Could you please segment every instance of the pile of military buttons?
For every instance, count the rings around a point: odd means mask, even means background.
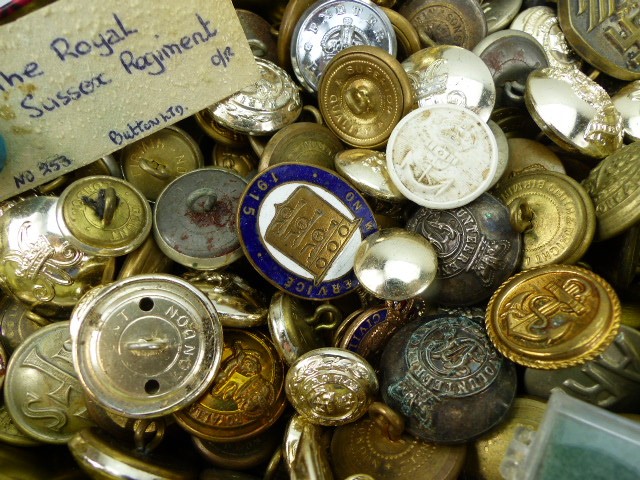
[[[67,446],[77,464],[92,478],[241,479],[500,479],[500,465],[516,427],[538,428],[553,387],[594,405],[627,414],[640,414],[640,147],[640,52],[637,2],[561,0],[557,5],[534,0],[336,0],[245,1],[237,11],[260,70],[259,82],[200,112],[36,190],[0,203],[0,384],[4,398],[0,410],[0,478],[83,478],[64,458]]]

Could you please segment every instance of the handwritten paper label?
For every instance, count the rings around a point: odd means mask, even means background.
[[[0,133],[6,141],[8,161],[0,176],[0,200],[49,181],[64,173],[92,162],[128,144],[193,114],[259,80],[258,68],[230,0],[192,0],[185,2],[170,0],[99,0],[60,0],[0,29]]]

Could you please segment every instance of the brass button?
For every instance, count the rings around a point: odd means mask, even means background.
[[[537,141],[526,138],[508,138],[509,154],[508,168],[504,175],[505,180],[521,173],[533,173],[533,171],[542,169],[565,174],[565,169],[559,157],[548,147]]]
[[[582,184],[593,200],[597,222],[597,234],[599,241],[618,235],[640,221],[640,143],[633,143],[619,149],[603,160],[591,171],[588,177]]]
[[[298,358],[291,366],[286,377],[286,393],[289,401],[299,414],[312,423],[327,426],[336,426],[355,421],[366,413],[368,407],[378,390],[378,381],[374,370],[362,357],[342,349],[328,347],[310,351]]]
[[[235,11],[248,43],[254,56],[258,58],[263,58],[273,63],[277,62],[276,49],[276,41],[271,32],[271,26],[267,20],[252,11],[239,8],[236,8]]]
[[[36,440],[19,430],[6,409],[2,396],[0,396],[0,440],[1,444],[11,445],[18,447],[29,447],[41,445],[42,443]],[[5,466],[3,463],[3,473],[6,474]],[[19,473],[24,474],[24,470]]]
[[[30,335],[42,327],[51,323],[50,321],[38,315],[28,311],[22,303],[8,296],[5,296],[0,299],[0,341],[3,343],[10,353],[14,350]]]
[[[397,58],[402,60],[416,52],[422,48],[420,37],[417,31],[408,19],[396,11],[392,9],[390,5],[382,6],[383,1],[376,2],[382,9],[389,19],[393,27],[396,36],[398,51]],[[386,3],[396,3],[394,0]]]
[[[26,198],[20,201],[0,217],[0,257],[3,261],[0,265],[0,285],[33,312],[44,317],[56,319],[68,318],[68,314],[85,292],[93,287],[111,279],[115,269],[114,259],[85,253],[73,246],[62,234],[55,219],[57,198],[41,196]]]
[[[504,283],[493,295],[487,308],[486,321],[487,331],[496,348],[505,356],[522,365],[540,369],[557,369],[582,364],[602,353],[613,341],[619,330],[621,312],[619,300],[610,285],[600,277],[585,269],[568,265],[549,265],[519,273]]]
[[[221,366],[214,380],[203,394],[191,405],[174,414],[176,421],[190,433],[203,439],[218,442],[235,442],[255,437],[263,432],[275,423],[284,411],[286,404],[284,388],[284,366],[274,346],[268,337],[256,331],[224,329],[224,348]]]
[[[277,50],[278,64],[287,71],[291,71],[291,42],[296,25],[304,12],[313,4],[318,0],[289,0],[286,4],[281,17],[277,38]]]
[[[226,168],[234,171],[243,177],[248,179],[252,177],[257,170],[259,160],[256,156],[253,151],[248,148],[234,148],[220,143],[216,143],[213,149],[211,157],[213,166],[217,167]]]
[[[210,109],[207,108],[196,113],[194,116],[198,124],[204,133],[214,140],[216,143],[234,148],[239,148],[245,146],[247,139],[246,135],[234,131],[219,124],[214,118]]]
[[[113,283],[100,289],[77,307],[81,312],[72,329],[74,358],[79,377],[88,395],[106,409],[133,418],[158,417],[175,411],[194,401],[208,387],[219,367],[222,351],[222,329],[215,310],[210,300],[197,289],[182,279],[168,275],[157,274],[133,276]]]
[[[503,180],[495,191],[496,196],[509,207],[512,215],[512,223],[518,231],[524,232],[524,248],[521,268],[525,269],[555,263],[575,263],[584,255],[592,241],[595,231],[595,210],[587,192],[581,185],[571,178],[559,173],[547,171],[524,173],[507,180]]]
[[[305,122],[298,122],[283,128],[274,134],[269,140],[261,154],[258,170],[263,171],[269,167],[282,163],[296,162],[330,169],[334,169],[334,155],[345,148],[342,142],[326,127],[317,123]]]
[[[295,413],[291,416],[284,433],[283,448],[283,462],[290,475],[293,475],[298,460],[302,457],[301,450],[308,445],[312,445],[321,446],[320,450],[324,449],[328,446],[326,440],[326,429],[319,425],[312,423],[299,414]]]
[[[298,87],[285,71],[272,62],[263,58],[256,57],[255,60],[259,70],[260,78],[257,82],[245,88],[217,103],[209,107],[212,117],[220,124],[234,131],[254,135],[263,135],[275,132],[285,126],[294,122],[300,114],[302,109],[302,104]]]
[[[378,47],[360,46],[347,48],[336,55],[328,64],[320,80],[318,96],[319,108],[328,127],[343,141],[351,146],[365,148],[379,148],[385,145],[395,126],[411,107],[413,100],[410,81],[400,63],[391,55]]]
[[[451,45],[443,45],[435,47],[427,48],[414,53],[401,64],[410,79],[415,103],[419,106],[438,105],[450,104],[464,107],[475,113],[486,122],[489,118],[496,101],[496,91],[495,84],[490,71],[486,64],[475,54],[463,48]]]
[[[634,14],[630,1],[617,4],[611,1],[591,4],[587,7],[577,0],[558,1],[558,20],[567,40],[576,52],[592,65],[603,72],[616,78],[624,80],[635,80],[640,79],[640,50],[636,44],[636,39],[640,32],[636,20],[637,10]]]
[[[431,105],[416,109],[405,116],[394,130],[386,148],[388,170],[393,182],[405,197],[422,206],[439,209],[455,208],[469,203],[486,191],[494,180],[498,163],[498,149],[495,137],[486,123],[472,111],[457,105]]]
[[[200,455],[209,462],[217,467],[235,470],[243,470],[255,468],[264,464],[269,460],[281,441],[281,440],[276,432],[269,430],[255,437],[238,442],[215,442],[203,439],[196,436],[192,436],[193,444]]]
[[[230,264],[242,256],[236,228],[236,214],[240,198],[247,184],[246,180],[234,172],[224,168],[207,167],[186,173],[172,181],[158,196],[154,212],[153,221],[154,237],[161,251],[168,257],[180,264],[198,270],[207,270],[219,268]]]
[[[56,444],[66,444],[78,431],[94,425],[88,415],[84,400],[84,392],[75,370],[72,355],[72,345],[69,328],[69,322],[57,322],[39,330],[29,337],[13,354],[7,370],[4,388],[5,405],[11,417],[19,429],[38,441]],[[43,409],[49,415],[42,415]]]
[[[148,200],[155,201],[163,189],[174,179],[183,174],[203,166],[203,156],[197,144],[186,132],[175,126],[170,126],[154,133],[134,143],[125,146],[121,151],[121,160],[124,177],[142,192]]]
[[[438,260],[436,250],[428,240],[421,235],[404,229],[392,228],[379,231],[367,237],[359,247],[355,258],[354,271],[361,285],[369,292],[377,297],[385,300],[398,301],[405,300],[418,296],[426,290],[436,277]]]
[[[70,243],[80,250],[96,255],[109,256],[119,256],[131,252],[143,243],[151,231],[151,209],[147,200],[138,189],[128,182],[109,176],[89,176],[75,181],[63,191],[57,203],[56,216],[59,228]]]
[[[622,145],[623,130],[621,117],[615,108],[609,96],[601,86],[579,71],[555,68],[545,68],[533,72],[528,76],[525,94],[525,102],[529,113],[544,133],[562,148],[568,151],[576,151],[593,158],[602,158],[612,153]]]

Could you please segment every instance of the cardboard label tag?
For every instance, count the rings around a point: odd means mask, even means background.
[[[0,200],[54,179],[62,174],[92,162],[126,145],[189,116],[259,80],[258,68],[230,0],[192,0],[185,2],[170,0],[99,0],[60,0],[21,19],[0,28],[0,134],[5,138],[8,158],[6,166],[0,174]]]

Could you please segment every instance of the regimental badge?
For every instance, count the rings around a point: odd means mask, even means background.
[[[241,243],[248,259],[265,278],[279,288],[297,297],[319,300],[338,297],[353,291],[359,284],[353,272],[353,265],[357,249],[364,238],[378,230],[370,208],[357,190],[331,171],[310,165],[282,163],[268,169],[255,178],[245,191],[240,201],[238,224]]]

